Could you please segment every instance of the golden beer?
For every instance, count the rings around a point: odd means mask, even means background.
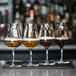
[[[38,45],[40,40],[38,39],[33,38],[29,39],[30,38],[26,39],[28,38],[24,39],[23,40],[23,44],[31,50],[33,49],[31,48],[33,48],[37,45]]]
[[[23,40],[16,38],[17,39],[13,39],[9,38],[10,39],[5,39],[4,41],[6,45],[12,49],[16,49],[17,47],[21,45],[22,41]]]

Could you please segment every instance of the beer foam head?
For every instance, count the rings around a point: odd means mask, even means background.
[[[38,41],[40,39],[38,38],[23,38],[23,41]]]
[[[14,41],[23,40],[21,38],[17,38],[7,37],[3,40],[6,41]]]
[[[38,39],[43,40],[50,40],[51,38],[51,40],[56,38],[54,37],[41,37]]]
[[[67,37],[56,37],[56,40],[69,40],[71,38]]]

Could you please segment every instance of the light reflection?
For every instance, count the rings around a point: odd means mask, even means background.
[[[45,76],[48,76],[48,69],[46,72],[47,75]]]
[[[61,70],[61,76],[63,76],[63,70]]]
[[[30,72],[30,76],[34,76],[32,74],[32,69]]]
[[[14,70],[12,70],[12,76],[16,76],[16,71]]]
[[[33,69],[25,71],[23,70],[18,70],[20,71],[12,70],[11,72],[11,76],[22,76],[20,75],[27,76],[64,76],[64,71],[62,70],[50,70],[52,69],[48,70],[43,71],[45,70],[39,71],[40,70],[35,71],[37,70],[31,70]],[[8,76],[10,76],[9,74]],[[22,72],[21,73],[21,71],[22,71]],[[25,74],[25,72],[26,72],[26,73]],[[28,73],[27,74],[27,72],[28,72]]]

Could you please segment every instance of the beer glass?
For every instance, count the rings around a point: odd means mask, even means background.
[[[39,39],[37,30],[36,26],[31,23],[27,23],[29,24],[26,24],[24,33],[23,42],[24,45],[29,48],[30,52],[30,61],[28,65],[24,64],[22,65],[27,66],[38,66],[38,64],[33,64],[32,61],[32,49],[37,45],[38,45],[40,40]]]
[[[55,33],[55,38],[56,36],[55,40],[56,44],[58,44],[60,47],[61,52],[61,56],[60,61],[59,61],[55,63],[62,64],[70,63],[67,61],[63,61],[63,47],[69,40],[70,39],[67,26],[65,25],[67,24],[62,23],[61,22],[57,28],[56,26]]]
[[[56,63],[52,62],[54,63],[49,63],[48,58],[48,49],[53,43],[55,38],[53,28],[51,27],[52,26],[47,23],[45,23],[41,25],[41,27],[39,35],[40,40],[40,44],[43,45],[46,50],[46,59],[45,63],[40,63],[40,65],[54,65]]]
[[[22,65],[16,65],[15,62],[15,52],[14,52],[17,47],[21,45],[22,41],[22,36],[21,38],[20,30],[18,29],[16,24],[14,23],[7,25],[9,26],[7,30],[7,34],[4,40],[4,42],[9,48],[10,46],[11,51],[12,49],[13,60],[12,58],[12,63],[10,64],[5,65],[5,66],[12,67],[20,67]]]

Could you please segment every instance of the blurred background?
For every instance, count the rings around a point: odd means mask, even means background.
[[[61,21],[65,20],[65,21],[67,24],[69,30],[70,38],[71,36],[72,40],[76,40],[76,33],[75,35],[76,29],[76,7],[75,3],[76,5],[76,0],[0,0],[0,41],[2,41],[3,40],[6,33],[6,31],[8,27],[8,25],[6,24],[14,22],[17,20],[18,20],[23,23],[22,28],[24,28],[24,23],[28,23],[30,21],[30,17],[34,17],[32,18],[34,22],[35,23],[36,23],[38,28],[38,32],[40,28],[40,23],[46,22],[51,23],[52,23],[52,24],[55,28],[56,24],[56,23],[60,23]],[[33,12],[30,11],[32,10]]]

